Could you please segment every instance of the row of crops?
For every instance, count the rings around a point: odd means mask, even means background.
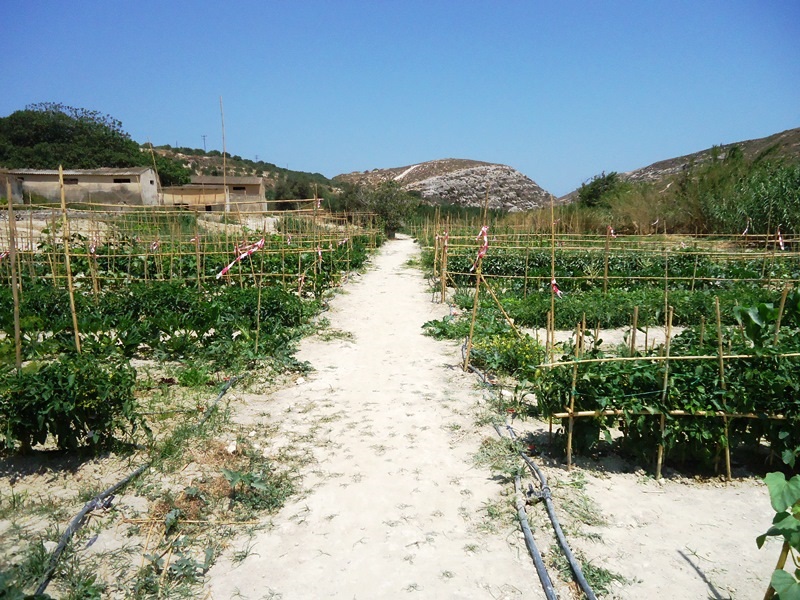
[[[67,221],[52,217],[37,239],[31,224],[29,238],[17,241],[15,256],[16,304],[13,291],[11,255],[0,258],[0,349],[0,433],[8,448],[26,448],[49,439],[62,449],[88,444],[99,447],[147,426],[136,411],[134,358],[205,365],[210,372],[235,373],[265,362],[281,369],[297,367],[292,347],[311,317],[323,308],[325,291],[339,284],[346,273],[363,265],[369,254],[384,239],[376,230],[354,223],[343,223],[316,217],[291,217],[273,224],[271,234],[244,224],[210,228],[192,214],[163,212],[155,215],[70,214]],[[23,230],[29,215],[24,215],[16,225]]]
[[[723,239],[668,237],[497,236],[489,239],[488,250],[477,265],[481,241],[474,237],[439,234],[439,239],[429,239],[424,258],[426,266],[456,294],[451,298],[464,314],[426,323],[427,332],[437,337],[464,338],[474,331],[472,361],[483,368],[515,377],[520,410],[562,422],[564,447],[588,455],[613,438],[616,447],[651,467],[659,454],[671,463],[720,470],[731,450],[759,451],[764,443],[779,456],[791,457],[800,446],[798,387],[800,383],[800,293],[794,289],[800,277],[800,256],[789,250],[790,241],[781,239],[783,249],[769,240],[739,237]],[[666,341],[644,347],[630,343],[634,334],[641,340],[653,326],[669,330]],[[625,344],[603,344],[602,329],[624,327]],[[555,345],[549,328],[580,331],[569,343]],[[480,295],[476,322],[469,322],[476,290]],[[544,344],[527,329],[547,329]],[[481,272],[481,285],[476,287],[476,272]]]

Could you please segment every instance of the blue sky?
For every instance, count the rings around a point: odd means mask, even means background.
[[[203,148],[203,134],[208,149],[222,147],[219,99],[223,99],[228,152],[330,177],[345,172],[402,166],[439,158],[468,158],[511,165],[556,195],[564,195],[600,171],[624,171],[719,144],[760,137],[800,126],[800,2],[789,0],[601,1],[430,0],[314,1],[77,1],[4,1],[1,117],[34,102],[52,101],[105,112],[117,118],[136,141]]]

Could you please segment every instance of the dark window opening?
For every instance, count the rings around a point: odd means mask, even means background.
[[[208,212],[212,212],[212,206],[208,205],[205,206],[205,211]]]
[[[247,189],[243,186],[233,186],[233,191],[244,191]]]
[[[113,181],[115,183],[120,183],[118,184],[127,183],[131,183],[131,179],[129,178],[114,178]]]
[[[74,185],[78,184],[78,178],[64,178],[63,181],[65,185]]]
[[[154,185],[155,183],[155,181],[154,180],[150,180],[150,185]]]

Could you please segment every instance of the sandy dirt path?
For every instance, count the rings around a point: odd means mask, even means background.
[[[491,517],[491,506],[509,506],[502,487],[487,468],[477,468],[473,459],[483,436],[495,436],[493,429],[476,430],[473,407],[483,399],[475,379],[452,367],[458,358],[458,347],[423,337],[421,324],[446,314],[447,307],[431,304],[420,270],[406,266],[417,250],[413,240],[399,239],[386,244],[374,260],[373,268],[331,301],[330,330],[348,333],[326,340],[315,337],[304,341],[297,357],[314,365],[315,372],[294,386],[270,396],[243,396],[247,407],[236,410],[235,421],[253,428],[252,438],[259,440],[261,430],[278,424],[283,435],[271,436],[267,452],[279,452],[282,447],[304,442],[313,451],[313,464],[304,468],[303,493],[293,498],[256,537],[234,541],[249,553],[241,562],[223,557],[210,572],[208,587],[213,598],[345,598],[349,599],[396,598],[414,594],[426,598],[536,598],[544,596],[513,519]]]
[[[402,239],[384,245],[370,269],[331,301],[330,328],[302,343],[298,358],[311,362],[315,372],[273,395],[239,394],[233,418],[269,457],[289,452],[305,461],[300,492],[253,537],[239,536],[209,573],[207,588],[212,599],[420,598],[540,598],[544,596],[515,521],[507,486],[473,460],[484,439],[497,439],[493,428],[476,426],[476,415],[490,394],[458,368],[459,346],[422,336],[421,324],[447,314],[447,306],[432,304],[420,271],[406,264],[418,252],[412,240]],[[547,474],[556,507],[572,548],[587,560],[624,577],[625,581],[612,583],[604,598],[745,599],[763,596],[781,544],[773,539],[760,551],[754,539],[768,527],[772,516],[767,492],[762,481],[737,466],[733,484],[688,478],[668,469],[667,479],[657,482],[646,472],[612,456],[599,462],[580,457],[579,468],[568,474],[561,458],[541,456],[536,460]],[[537,545],[550,556],[554,540],[542,506],[530,506],[529,513]],[[544,444],[547,424],[536,421],[515,424],[523,437],[528,431]],[[551,569],[561,599],[579,598]]]

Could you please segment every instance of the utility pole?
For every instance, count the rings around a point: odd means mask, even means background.
[[[203,149],[205,153],[206,151],[206,139],[207,135],[203,134],[201,136],[203,140]]]

